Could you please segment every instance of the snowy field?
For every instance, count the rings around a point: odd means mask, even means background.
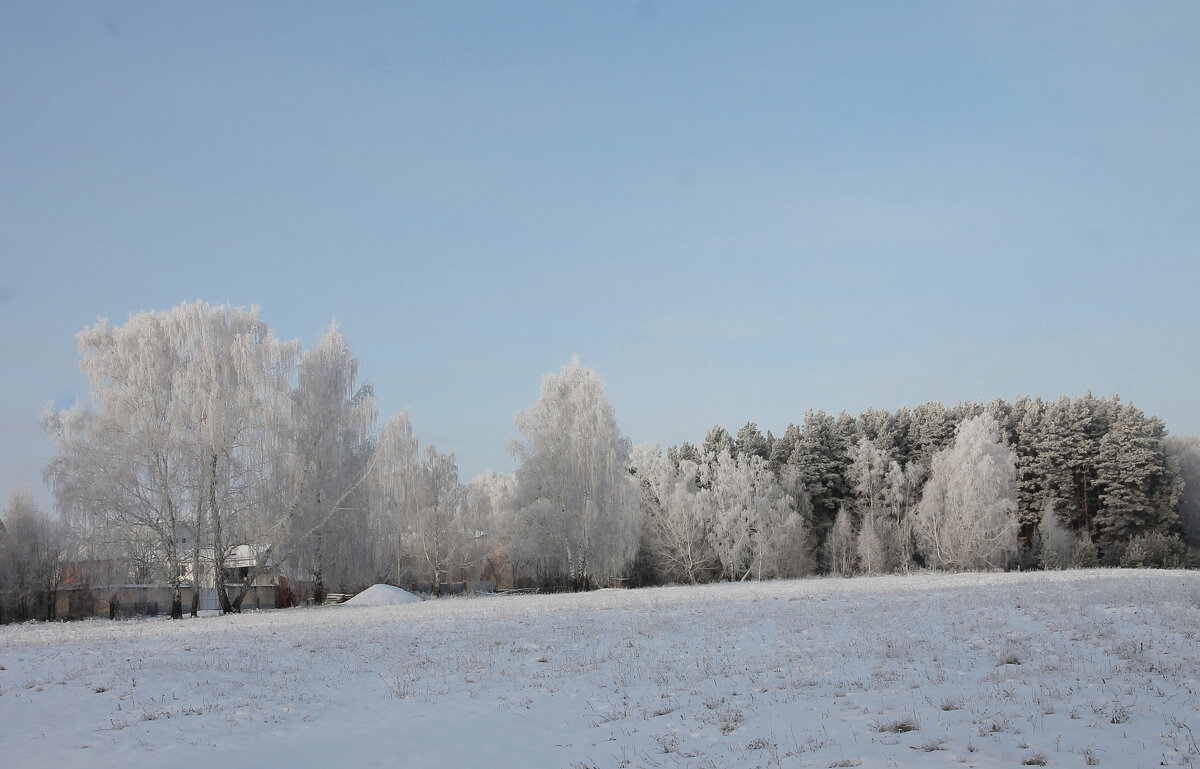
[[[178,621],[157,620],[18,625],[0,628],[0,766],[6,767],[559,767],[1111,766],[1200,765],[1200,573],[1176,571],[1087,571],[1078,572],[831,579],[540,596],[447,599],[395,606],[325,607]]]

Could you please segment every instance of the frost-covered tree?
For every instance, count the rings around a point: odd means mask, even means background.
[[[727,430],[720,425],[714,425],[707,434],[701,449],[703,455],[715,457],[724,452],[736,454],[736,447],[733,438]]]
[[[703,461],[701,450],[694,445],[685,441],[678,447],[671,446],[667,451],[667,458],[675,464],[678,465],[681,460],[689,460],[698,465]]]
[[[456,531],[461,535],[452,544],[449,561],[451,581],[483,579],[488,565],[490,551],[496,532],[493,526],[494,514],[494,495],[487,481],[488,473],[461,486],[458,491],[459,504],[457,508]]]
[[[757,518],[755,471],[746,457],[736,457],[727,450],[723,450],[716,456],[709,459],[704,469],[709,474],[702,475],[708,488],[712,506],[712,528],[709,535],[709,541],[721,564],[724,577],[732,582],[748,576],[752,568],[755,538],[759,535],[761,525]]]
[[[191,524],[196,505],[189,504],[188,491],[194,488],[194,453],[185,438],[192,412],[188,403],[179,398],[181,373],[188,367],[180,326],[169,313],[144,313],[132,316],[124,326],[112,327],[104,319],[80,332],[81,368],[88,377],[95,413],[81,406],[57,412],[48,411],[45,417],[46,429],[59,450],[46,469],[46,480],[59,501],[60,509],[74,513],[89,526],[148,531],[154,538],[162,576],[171,585],[171,617],[182,617],[182,556],[180,533]]]
[[[914,529],[922,553],[928,564],[936,568],[969,570],[1002,568],[1016,551],[1018,526],[1015,512],[1015,455],[999,442],[998,428],[994,419],[986,413],[965,422],[960,426],[953,446],[934,454],[931,474],[915,516]]]
[[[868,575],[875,575],[890,571],[887,554],[883,540],[879,535],[878,528],[880,523],[887,523],[871,516],[862,519],[855,541],[855,551],[859,572]]]
[[[892,537],[892,556],[894,568],[908,569],[913,561],[914,550],[912,532],[913,516],[920,498],[920,493],[925,477],[925,468],[916,462],[910,462],[902,469],[898,462],[892,461],[884,481],[885,488],[884,497],[887,527]]]
[[[723,451],[709,463],[710,480],[707,484],[711,502],[713,523],[709,540],[720,561],[725,577],[731,580],[762,579],[794,574],[804,566],[798,563],[807,547],[807,525],[795,508],[795,500],[786,493],[764,458],[755,454],[733,456]]]
[[[0,620],[33,618],[40,607],[44,612],[43,619],[55,620],[56,592],[60,583],[63,563],[70,546],[70,532],[61,520],[53,516],[38,503],[29,489],[19,488],[12,491],[0,517]]]
[[[771,446],[758,428],[756,422],[747,422],[738,432],[734,442],[734,453],[758,456],[765,460],[769,458]]]
[[[1178,505],[1179,527],[1185,542],[1193,548],[1200,548],[1200,437],[1192,435],[1169,435],[1163,440],[1168,459],[1177,469],[1183,484]]]
[[[822,411],[807,410],[805,414],[801,431],[789,462],[800,470],[813,507],[812,527],[816,536],[821,539],[826,536],[840,507],[850,495],[847,477],[849,443],[850,435],[845,431],[852,426],[845,420],[837,420]]]
[[[466,539],[462,524],[461,489],[458,484],[457,467],[453,453],[440,453],[432,446],[426,446],[421,465],[418,503],[410,525],[414,552],[425,573],[430,579],[435,596],[440,593],[439,586],[446,578],[457,560],[456,554],[463,549]]]
[[[791,500],[786,496],[763,458],[757,454],[733,455],[724,451],[710,463],[712,475],[710,490],[713,508],[713,526],[708,539],[721,562],[725,577],[731,580],[741,580],[753,575],[762,579],[769,542],[774,529],[785,521],[791,509]]]
[[[702,489],[696,484],[701,472],[700,466],[690,459],[680,459],[677,464],[660,452],[656,444],[641,444],[634,449],[630,465],[642,485],[646,512],[644,524],[652,561],[665,581],[695,583],[707,581],[719,568],[720,563],[709,541],[713,526],[712,489]]]
[[[947,447],[953,440],[955,432],[955,425],[943,404],[939,402],[927,402],[912,409],[908,437],[911,459],[928,467],[933,455]]]
[[[786,511],[784,520],[771,522],[768,528],[769,536],[766,543],[765,573],[769,576],[780,578],[795,578],[809,575],[815,571],[814,553],[815,541],[812,529],[813,508],[800,472],[795,466],[785,465],[778,474],[780,487],[790,501],[790,509]]]
[[[1071,529],[1091,537],[1096,534],[1095,516],[1099,506],[1099,449],[1109,426],[1110,403],[1095,397],[1089,392],[1082,398],[1063,397],[1045,407],[1037,433],[1036,460],[1029,469],[1036,478],[1036,484],[1040,490],[1039,498],[1031,503],[1036,510],[1047,502],[1053,502],[1059,518]]]
[[[864,518],[874,519],[883,515],[886,509],[887,477],[890,463],[890,459],[886,453],[878,449],[871,440],[862,437],[851,453],[851,463],[849,469],[849,481],[856,499],[859,514]]]
[[[800,437],[800,428],[790,422],[783,435],[776,439],[771,445],[768,461],[773,472],[780,474],[789,461],[793,454]]]
[[[856,555],[855,550],[855,536],[850,511],[843,505],[839,510],[825,543],[826,562],[829,573],[847,576],[853,574]]]
[[[797,470],[785,467],[782,479],[775,476],[766,460],[758,454],[732,454],[726,450],[698,464],[683,458],[677,464],[650,445],[636,447],[632,465],[648,499],[646,524],[652,556],[666,579],[698,583],[719,574],[731,580],[803,576],[812,570],[808,525],[811,507]]]
[[[1060,523],[1052,502],[1048,502],[1044,508],[1038,528],[1038,537],[1040,565],[1045,569],[1060,569],[1071,565],[1074,559],[1078,537]]]
[[[264,565],[287,561],[296,574],[312,575],[320,594],[328,584],[349,588],[365,581],[373,570],[367,567],[369,520],[367,483],[376,460],[374,427],[377,416],[372,386],[357,383],[359,363],[335,324],[310,351],[303,352],[296,367],[296,383],[281,402],[275,421],[273,467],[279,511],[264,507],[268,525],[259,529],[255,539],[270,551]]]
[[[371,562],[377,581],[396,583],[405,575],[407,521],[412,517],[419,502],[420,465],[419,442],[413,431],[413,427],[409,411],[405,410],[389,419],[380,432],[372,469],[367,485],[372,549]]]
[[[87,566],[82,578],[91,590],[107,596],[113,617],[119,609],[120,586],[127,583],[144,584],[155,582],[169,584],[171,575],[165,572],[165,559],[162,555],[163,530],[157,525],[145,525],[127,513],[131,502],[125,476],[127,471],[117,455],[92,445],[96,414],[79,404],[57,411],[49,406],[43,414],[43,424],[58,450],[44,471],[44,479],[54,494],[57,510],[76,541],[76,554]]]
[[[629,440],[622,435],[600,378],[593,370],[583,368],[576,357],[556,375],[544,377],[540,397],[530,409],[517,415],[516,425],[521,437],[510,442],[509,451],[521,462],[516,472],[518,506],[528,534],[537,539],[538,551],[549,561],[556,561],[559,572],[575,588],[587,588],[595,580],[621,576],[635,556],[640,534],[638,492],[627,470],[630,447]]]
[[[113,327],[103,320],[79,333],[82,370],[88,375],[94,409],[82,406],[46,413],[44,425],[59,449],[44,474],[67,521],[90,532],[123,532],[128,541],[154,540],[146,565],[154,578],[171,584],[171,616],[182,616],[181,587],[185,565],[212,570],[223,610],[236,610],[254,578],[291,558],[326,522],[344,510],[370,456],[369,427],[374,415],[369,388],[353,389],[356,365],[335,328],[303,359],[293,388],[299,342],[278,342],[254,309],[248,311],[196,302],[165,311],[133,314],[123,326]],[[223,588],[225,557],[235,546],[248,545],[259,557],[232,603]]]
[[[186,458],[186,495],[192,515],[189,525],[201,546],[191,546],[194,574],[200,574],[202,551],[208,556],[203,566],[213,573],[217,596],[222,612],[234,611],[225,586],[226,560],[233,546],[245,544],[251,522],[246,519],[261,508],[264,483],[269,466],[264,454],[271,411],[288,387],[287,377],[297,344],[279,342],[254,309],[247,311],[226,306],[213,307],[199,302],[180,306],[160,316],[183,365],[175,374],[173,400],[180,412],[181,438]],[[198,591],[193,591],[192,614],[196,615]]]
[[[1177,530],[1176,507],[1183,488],[1178,472],[1168,464],[1164,445],[1165,427],[1157,418],[1147,418],[1142,411],[1131,404],[1118,404],[1115,397],[1108,407],[1108,429],[1100,442],[1096,479],[1099,505],[1093,520],[1102,547],[1126,542],[1138,536],[1153,533],[1169,536]]]
[[[1039,450],[1042,442],[1043,419],[1046,405],[1039,397],[1019,396],[1007,411],[1007,427],[1003,430],[1009,437],[1006,441],[1016,452],[1018,517],[1024,527],[1031,527],[1038,521],[1047,498],[1044,488],[1044,479],[1041,472],[1043,465],[1039,457]]]
[[[470,484],[485,501],[486,507],[488,538],[483,573],[498,582],[515,585],[523,578],[532,584],[539,584],[544,581],[537,576],[531,576],[523,557],[525,553],[521,546],[525,539],[520,535],[522,523],[515,473],[502,474],[491,470],[472,480]]]
[[[855,421],[858,439],[866,438],[879,450],[890,457],[895,457],[907,437],[906,423],[907,413],[899,416],[886,410],[867,408]]]
[[[351,560],[360,561],[357,580],[405,583],[416,580],[431,583],[436,594],[444,582],[479,578],[488,553],[489,539],[496,504],[488,480],[494,472],[463,487],[458,481],[458,468],[453,454],[440,452],[430,444],[421,451],[407,410],[391,418],[383,427],[374,450],[370,472],[364,485],[366,520],[362,537],[366,546]]]
[[[1187,552],[1186,546],[1177,534],[1168,535],[1157,530],[1133,537],[1123,549],[1119,562],[1120,566],[1127,568],[1181,568],[1185,563]]]
[[[851,463],[849,469],[849,482],[854,493],[860,521],[856,542],[856,552],[860,570],[868,575],[891,572],[897,564],[898,530],[894,530],[886,517],[888,488],[887,477],[890,461],[888,455],[876,447],[872,440],[862,437],[851,453]]]

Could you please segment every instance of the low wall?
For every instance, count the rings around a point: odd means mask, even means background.
[[[56,596],[56,614],[59,619],[81,619],[89,617],[124,617],[169,614],[171,607],[171,587],[166,585],[123,585],[110,588],[92,588],[85,586],[75,586],[59,589]],[[276,607],[276,586],[252,586],[242,604],[242,610],[271,609]],[[220,609],[216,588],[200,588],[198,610],[203,611],[216,611]],[[190,612],[194,587],[181,587],[182,605],[185,613]],[[231,603],[236,597],[241,585],[228,585],[226,589]]]
[[[495,583],[491,581],[459,581],[461,582],[441,583],[438,587],[438,594],[443,596],[482,593],[492,593],[495,589]],[[433,594],[433,583],[411,583],[410,592],[417,594]]]

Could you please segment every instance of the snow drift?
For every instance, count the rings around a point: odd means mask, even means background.
[[[356,606],[387,606],[407,604],[422,601],[417,596],[400,588],[384,584],[375,584],[346,601],[343,605]]]

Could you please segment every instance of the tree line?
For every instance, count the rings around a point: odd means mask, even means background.
[[[539,400],[517,416],[509,450],[519,463],[515,472],[460,481],[454,455],[420,443],[407,411],[380,423],[372,387],[358,382],[358,361],[335,325],[310,349],[277,338],[257,311],[195,302],[166,311],[135,314],[121,327],[102,320],[77,335],[91,402],[44,412],[44,424],[58,451],[43,473],[58,514],[42,511],[27,490],[12,493],[0,527],[0,620],[53,614],[53,594],[69,562],[75,580],[103,593],[127,584],[170,585],[172,617],[197,612],[197,590],[185,608],[182,587],[201,573],[212,574],[222,612],[237,611],[256,576],[283,573],[319,599],[324,590],[347,592],[372,584],[492,579],[507,584],[578,589],[617,582],[637,585],[899,571],[916,568],[968,569],[1081,565],[1181,565],[1200,541],[1200,441],[1168,434],[1162,422],[1115,397],[1030,398],[837,415],[810,410],[778,438],[749,422],[734,434],[716,425],[699,444],[633,446],[621,431],[598,374],[574,361],[543,380]],[[229,576],[234,553],[243,553],[241,574]]]
[[[874,573],[912,567],[959,568],[1038,566],[1045,562],[1090,565],[1182,565],[1189,549],[1200,546],[1200,444],[1194,436],[1169,436],[1162,421],[1119,399],[1100,399],[1091,394],[1048,401],[1033,396],[945,407],[937,402],[892,411],[869,409],[858,417],[808,410],[800,424],[790,424],[782,436],[763,435],[752,421],[733,434],[716,425],[698,447],[688,443],[667,450],[672,465],[710,465],[723,454],[765,463],[781,484],[791,483],[797,510],[807,513],[816,570]],[[965,537],[950,550],[974,555],[947,555],[948,544]],[[1048,541],[1056,544],[1058,554],[1046,555]]]

